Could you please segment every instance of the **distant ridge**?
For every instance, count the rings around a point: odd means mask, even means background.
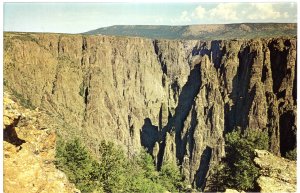
[[[228,39],[249,39],[259,37],[267,37],[290,36],[297,36],[297,23],[241,23],[239,24],[209,24],[191,25],[179,26],[157,25],[118,25],[107,27],[100,28],[83,33],[84,34],[90,34],[94,35],[99,34],[105,35],[126,36],[130,36],[145,37],[155,39],[201,39],[205,40]]]

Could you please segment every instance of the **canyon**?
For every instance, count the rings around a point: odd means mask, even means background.
[[[62,127],[56,129],[58,134],[67,139],[79,135],[86,145],[97,155],[96,146],[104,139],[119,145],[124,149],[129,157],[136,154],[143,146],[155,159],[155,163],[158,169],[166,162],[176,162],[186,180],[194,187],[205,189],[205,184],[211,167],[219,162],[225,154],[224,134],[236,129],[244,131],[249,129],[267,131],[269,136],[269,149],[274,155],[283,156],[296,147],[297,70],[296,63],[297,38],[293,36],[286,37],[222,40],[168,40],[133,37],[121,37],[101,35],[78,35],[39,33],[19,33],[5,32],[4,37],[4,88],[17,96],[22,103],[30,108],[42,108]]]

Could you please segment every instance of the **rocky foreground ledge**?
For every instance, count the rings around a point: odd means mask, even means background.
[[[261,192],[296,192],[296,187],[297,181],[296,176],[297,170],[296,166],[296,162],[280,157],[276,156],[265,150],[255,150],[256,156],[254,160],[255,164],[260,168],[260,172],[261,176],[257,180],[257,182]]]
[[[49,128],[48,123],[51,120],[47,120],[46,115],[38,110],[39,109],[33,110],[26,109],[13,101],[8,93],[4,93],[4,109],[3,113],[4,135],[3,147],[4,155],[4,192],[9,193],[21,193],[25,192],[29,193],[36,192],[44,193],[49,192],[60,192],[64,193],[75,192],[79,193],[80,191],[76,189],[74,185],[68,182],[66,175],[54,167],[56,137],[54,130]]]
[[[255,150],[255,156],[254,161],[256,166],[260,168],[260,176],[257,180],[257,184],[260,192],[296,192],[297,183],[296,176],[297,171],[296,166],[296,161],[292,161],[281,157],[276,156],[269,152],[265,150]],[[225,193],[239,193],[239,191],[232,189],[226,189]],[[245,193],[243,190],[241,193]]]

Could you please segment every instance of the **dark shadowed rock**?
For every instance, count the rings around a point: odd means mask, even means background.
[[[109,140],[121,145],[129,156],[133,155],[144,145],[153,155],[159,168],[167,161],[177,162],[181,166],[185,179],[196,187],[204,187],[212,165],[217,164],[224,155],[224,134],[236,128],[241,130],[254,129],[268,131],[270,142],[270,151],[277,155],[283,155],[296,147],[296,38],[289,37],[277,38],[259,38],[248,40],[224,40],[220,41],[184,40],[154,40],[142,38],[115,37],[99,35],[73,35],[17,33],[4,33],[4,73],[5,89],[11,90],[24,101],[30,101],[33,106],[40,107],[65,124],[65,129],[59,128],[61,135],[67,137],[75,135],[80,136],[88,147],[94,150],[101,139]],[[244,31],[249,29],[242,25]]]

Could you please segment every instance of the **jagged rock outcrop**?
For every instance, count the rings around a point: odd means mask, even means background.
[[[260,176],[257,180],[257,183],[260,189],[260,192],[296,192],[297,183],[296,174],[297,173],[296,166],[296,162],[276,156],[265,150],[255,150],[255,157],[254,161],[256,165],[260,168]]]
[[[275,155],[271,153],[266,150],[257,150],[256,148],[254,162],[259,169],[259,176],[256,180],[257,187],[257,191],[262,192],[296,192],[297,183],[296,174],[297,172],[296,167],[296,161],[292,161]],[[239,191],[232,189],[226,189],[225,193],[239,193]]]
[[[13,101],[8,93],[4,93],[4,109],[3,113],[4,127],[4,140],[3,144],[4,162],[4,182],[4,192],[8,193],[37,192],[60,192],[71,193],[80,192],[73,184],[69,183],[65,174],[57,169],[54,164],[55,146],[56,135],[54,130],[49,128],[45,115],[37,110],[29,110],[22,107]]]
[[[204,188],[207,174],[210,166],[218,162],[224,154],[224,134],[234,128],[267,130],[270,138],[270,150],[277,155],[283,155],[296,147],[296,37],[243,40],[205,41],[178,41],[106,36],[15,33],[4,33],[4,76],[6,88],[11,89],[25,101],[30,101],[32,105],[45,109],[53,116],[63,120],[69,128],[63,132],[67,136],[71,133],[75,133],[85,138],[85,143],[92,148],[102,139],[111,140],[123,146],[129,156],[137,152],[143,145],[155,157],[158,169],[167,161],[175,161],[181,166],[187,181],[195,186]]]

